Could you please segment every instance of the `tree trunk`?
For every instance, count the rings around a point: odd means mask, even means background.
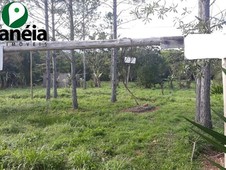
[[[1,88],[3,89],[5,86],[4,76],[2,75],[0,76],[1,78]]]
[[[85,38],[85,30],[86,32],[85,23],[85,1],[83,0],[82,3],[83,3],[82,6],[83,4],[82,11],[83,9],[82,14],[82,38],[84,42]],[[87,88],[86,81],[86,61],[85,50],[83,50],[83,88],[85,89]]]
[[[46,56],[46,100],[49,100],[50,98],[51,81],[50,66],[50,53],[51,52],[47,51]],[[49,24],[48,9],[48,0],[45,0],[45,25],[47,33],[47,41],[49,41]]]
[[[34,53],[30,52],[30,85],[31,99],[33,99],[33,54]]]
[[[73,109],[77,109],[78,107],[77,96],[77,92],[76,87],[77,89],[76,78],[76,62],[74,50],[69,51],[71,52],[71,74],[72,90],[72,103]],[[72,0],[69,0],[69,6],[70,28],[70,40],[74,41],[74,34],[75,36],[74,29],[74,22],[73,11]]]
[[[201,93],[201,75],[196,75],[196,113],[195,120],[198,122],[200,122],[200,105],[201,97],[200,99]]]
[[[117,50],[118,52],[117,48],[113,48],[112,57],[112,63],[111,70],[112,74],[111,78],[112,87],[111,102],[116,102],[117,100]],[[117,0],[113,0],[113,39],[117,39]]]
[[[203,69],[201,80],[201,85],[200,108],[200,123],[206,127],[211,128],[212,128],[211,114],[210,105],[210,62],[207,61],[204,66]]]
[[[77,95],[77,91],[76,87],[77,89],[76,73],[76,65],[75,54],[74,50],[71,50],[71,73],[72,89],[72,103],[73,109],[78,109]]]
[[[201,75],[197,77],[196,86],[197,97],[196,98],[196,121],[197,121],[204,126],[210,128],[212,128],[211,114],[210,105],[210,64],[209,60],[202,60],[199,64],[201,67]],[[210,33],[210,20],[209,22],[210,16],[210,0],[199,0],[199,18],[201,19],[200,24],[200,33]]]
[[[53,72],[53,97],[56,98],[58,97],[57,90],[57,76],[59,75],[57,75],[56,58],[56,52],[54,51],[52,52],[52,56]],[[52,21],[52,41],[55,41],[55,21],[54,6],[54,0],[51,0],[51,5]]]
[[[57,76],[58,78],[57,69],[57,65],[56,56],[57,58],[55,51],[53,51],[52,58],[53,72],[53,97],[56,98],[58,97],[57,86]]]
[[[174,88],[173,79],[171,77],[169,81],[170,81],[170,89],[173,90],[174,90]]]
[[[86,53],[85,55],[85,50],[83,50],[83,89],[86,89],[87,88],[86,81],[86,55],[85,57]]]

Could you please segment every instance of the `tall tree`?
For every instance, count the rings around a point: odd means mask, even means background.
[[[116,102],[117,100],[117,53],[118,49],[117,48],[113,48],[112,53],[112,58],[111,75],[112,90],[111,95],[111,102]],[[113,0],[113,39],[117,39],[117,0]]]
[[[78,107],[77,97],[76,76],[76,63],[75,54],[74,50],[72,50],[70,51],[71,55],[71,75],[72,91],[72,103],[73,109],[77,109]],[[74,25],[73,4],[72,0],[69,0],[68,7],[69,12],[70,26],[70,40],[73,41],[74,41],[75,33],[74,29]]]
[[[46,85],[46,100],[49,100],[50,98],[51,81],[50,66],[50,51],[47,51],[46,54],[46,80],[47,78]],[[47,42],[49,39],[49,24],[48,9],[48,0],[45,0],[45,25],[47,33]]]
[[[107,14],[105,19],[107,20],[108,24],[108,26],[110,26],[112,32],[112,37],[113,39],[117,39],[118,37],[118,26],[132,21],[136,19],[138,18],[132,19],[126,19],[124,22],[121,18],[120,20],[119,17],[123,12],[128,11],[133,5],[134,7],[133,3],[137,5],[141,1],[129,0],[124,0],[116,1],[118,0],[113,0],[113,5],[109,5],[106,0],[105,1],[103,0],[102,3],[106,6],[110,7],[113,11],[113,13],[110,12]],[[113,48],[112,50],[111,61],[111,85],[112,89],[111,96],[111,102],[116,102],[117,100],[117,93],[118,75],[118,70],[117,66],[118,60],[118,50],[117,48]],[[120,5],[122,5],[120,6],[126,5],[128,9],[122,9],[122,10],[118,12],[118,8]],[[129,4],[129,9],[128,7]],[[113,23],[112,21],[113,18]],[[110,22],[110,25],[109,24]]]
[[[90,30],[94,27],[95,27],[95,21],[98,19],[99,15],[97,11],[97,9],[99,6],[100,5],[99,0],[77,0],[74,9],[74,14],[77,25],[74,26],[76,31],[77,38],[82,39],[80,40],[85,40],[89,34]],[[83,88],[86,89],[86,74],[87,76],[86,69],[86,52],[84,49],[82,54],[83,58]]]
[[[216,0],[199,0],[198,3],[198,9],[199,7],[198,16],[192,21],[186,22],[181,19],[182,18],[177,18],[179,24],[179,28],[181,28],[184,34],[194,33],[198,33],[207,34],[212,32],[216,30],[222,29],[222,25],[225,24],[225,17],[226,15],[225,10],[215,12],[214,9],[212,10],[213,16],[210,16],[210,8],[215,5]],[[197,122],[209,128],[213,127],[212,126],[211,118],[210,101],[210,61],[208,60],[199,60],[194,62],[198,69],[197,68],[196,81],[196,113],[195,118]],[[180,16],[184,16],[191,13],[191,11],[189,11],[186,7],[182,10],[184,10],[183,14]]]
[[[57,57],[56,55],[56,51],[52,51],[52,58],[53,74],[53,97],[56,98],[57,98],[58,94],[57,93],[57,66],[56,68],[57,64],[56,57]],[[51,7],[52,23],[52,41],[55,41],[56,40],[55,31],[55,1],[53,0],[51,0]]]
[[[82,39],[85,40],[86,35],[85,31],[86,33],[85,20],[85,0],[82,0],[82,9],[83,7],[82,14]],[[85,90],[87,86],[86,85],[86,57],[85,50],[83,50],[83,87]]]
[[[196,80],[196,121],[205,126],[205,127],[212,128],[211,114],[210,105],[210,61],[208,60],[200,60],[199,63],[201,70],[201,74],[197,75]],[[210,0],[199,0],[198,4],[199,6],[198,16],[200,21],[199,22],[199,32],[207,34],[210,33]]]

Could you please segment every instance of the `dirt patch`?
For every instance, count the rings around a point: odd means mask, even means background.
[[[124,111],[122,112],[128,112],[137,113],[152,112],[159,109],[158,108],[158,107],[153,106],[146,104],[145,104],[141,106],[137,106],[122,110]]]
[[[209,151],[205,151],[204,155],[209,159],[210,159],[215,162],[221,165],[222,166],[224,166],[224,153],[220,153],[212,150],[207,150]],[[204,158],[203,163],[204,167],[203,170],[218,170],[220,169],[212,165],[209,161]]]

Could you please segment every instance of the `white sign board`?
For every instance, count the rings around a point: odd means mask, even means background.
[[[0,71],[3,70],[3,46],[0,45]]]
[[[185,58],[192,60],[195,59],[203,59],[214,58],[218,58],[223,59],[221,58],[226,58],[226,35],[210,34],[191,34],[184,38],[184,50]]]
[[[130,64],[135,64],[136,62],[136,58],[130,57],[125,57],[124,60],[125,63]]]

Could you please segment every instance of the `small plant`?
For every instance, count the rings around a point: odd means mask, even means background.
[[[226,142],[226,136],[211,129],[205,127],[197,123],[186,118],[185,119],[196,127],[202,131],[200,133],[199,131],[192,129],[192,130],[204,139],[208,141],[208,143],[212,144],[212,145],[220,151],[226,153],[226,146],[225,148]],[[221,170],[226,170],[226,168],[223,167],[219,164],[218,164],[211,160],[207,158],[211,163],[213,165],[217,167]],[[226,118],[221,114],[216,112],[217,111],[213,111],[217,116],[225,122],[226,122]]]
[[[211,88],[211,94],[223,94],[223,85],[213,85]]]

